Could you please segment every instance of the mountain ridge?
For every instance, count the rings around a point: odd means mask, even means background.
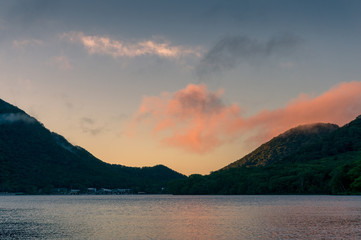
[[[359,117],[341,127],[330,125],[331,131],[327,134],[320,136],[313,136],[314,140],[297,148],[293,148],[281,157],[267,164],[260,165],[251,164],[258,161],[241,162],[238,166],[232,167],[224,168],[204,176],[197,174],[192,175],[185,179],[173,181],[169,183],[170,192],[174,194],[292,194],[361,194],[361,117]],[[302,128],[296,128],[288,131],[260,146],[257,150],[265,149],[261,146],[270,146],[270,142],[277,140],[275,145],[282,143],[288,143],[288,141],[277,141],[285,137],[290,137]],[[245,156],[258,156],[249,154]],[[247,165],[243,163],[252,163]],[[302,137],[298,140],[302,141]]]
[[[24,111],[13,105],[5,101],[0,98],[0,114],[3,113],[22,113],[27,114]]]
[[[228,165],[221,169],[222,170],[237,167],[245,166],[249,167],[256,166],[264,166],[270,164],[291,154],[299,150],[304,146],[309,144],[314,143],[319,140],[326,135],[339,128],[339,126],[335,124],[325,123],[315,123],[313,124],[299,125],[299,126],[292,128],[281,134],[273,138],[269,141],[263,144],[250,153],[246,155],[240,159]]]
[[[42,123],[30,116],[22,110],[0,99],[0,192],[21,192],[34,194],[40,192],[44,193],[45,189],[50,193],[52,188],[72,188],[83,189],[91,187],[102,188],[121,188],[134,189],[135,192],[140,191],[144,192],[157,193],[165,186],[169,180],[186,177],[162,165],[157,165],[153,167],[147,167],[139,168],[105,163],[94,156],[86,150],[78,146],[75,146],[68,142],[64,137],[45,128]]]

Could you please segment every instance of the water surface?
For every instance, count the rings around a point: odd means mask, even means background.
[[[184,196],[150,195],[106,196],[90,195],[86,196],[0,196],[0,239],[140,239],[174,240],[193,239],[305,239],[361,239],[361,196]]]

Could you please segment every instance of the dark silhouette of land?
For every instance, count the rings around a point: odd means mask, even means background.
[[[28,194],[51,193],[68,193],[87,192],[88,188],[93,189],[131,189],[131,192],[161,193],[166,191],[165,188],[169,180],[184,178],[186,177],[162,165],[139,168],[108,164],[98,159],[81,147],[72,145],[63,137],[46,129],[41,123],[18,108],[0,99],[0,192],[20,192]]]
[[[169,187],[170,192],[174,194],[361,194],[361,116],[340,128],[336,125],[322,123],[300,126],[287,131],[271,140],[244,157],[215,172],[205,176],[195,174],[190,176],[186,179],[170,182]]]
[[[0,99],[0,192],[19,192],[27,194],[43,194],[66,193],[70,194],[87,193],[114,194],[129,193],[162,193],[185,194],[361,194],[361,116],[342,127],[327,123],[319,123],[301,126],[291,129],[267,142],[249,154],[217,171],[205,176],[197,174],[187,177],[162,165],[151,167],[136,168],[109,164],[101,161],[82,148],[71,144],[63,137],[46,129],[40,122],[20,109]]]

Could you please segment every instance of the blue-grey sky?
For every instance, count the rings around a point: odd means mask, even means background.
[[[351,90],[358,90],[361,79],[361,2],[336,0],[215,1],[80,1],[10,0],[0,2],[0,98],[18,106],[37,118],[53,131],[65,136],[70,142],[82,146],[104,161],[131,166],[144,166],[164,164],[185,174],[209,172],[220,168],[241,157],[261,143],[288,128],[313,121],[323,121],[343,124],[361,113],[359,92],[347,92]],[[292,113],[293,109],[298,109],[297,114]],[[297,116],[297,121],[289,115]],[[316,105],[320,107],[310,111]]]

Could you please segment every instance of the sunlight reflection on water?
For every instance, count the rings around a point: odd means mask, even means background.
[[[361,239],[361,197],[357,196],[182,196],[152,195],[130,196],[0,196],[0,239],[155,239],[159,240],[172,239],[303,239]]]

